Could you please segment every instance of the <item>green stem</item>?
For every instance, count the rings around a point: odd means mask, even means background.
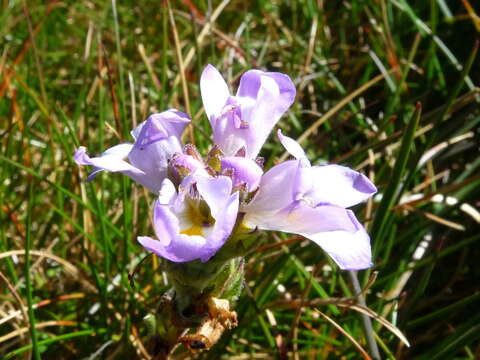
[[[33,205],[33,181],[34,180],[30,179],[28,191],[29,192],[28,201],[28,206],[26,222],[25,249],[25,276],[26,290],[27,300],[28,314],[30,326],[30,330],[32,347],[34,358],[37,360],[41,359],[37,341],[36,323],[33,309],[32,290],[32,286],[30,270],[30,259],[31,237],[31,225]]]
[[[377,344],[375,340],[375,336],[370,318],[366,315],[362,313],[361,316],[366,338],[369,350],[371,355],[375,360],[379,360],[381,359],[379,351]],[[357,275],[355,271],[348,271],[357,299],[358,303],[363,307],[367,307],[359,282]]]

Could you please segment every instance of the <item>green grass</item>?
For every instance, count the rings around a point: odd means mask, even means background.
[[[382,358],[411,359],[474,359],[480,357],[479,219],[467,207],[479,208],[480,191],[478,61],[476,57],[479,23],[473,15],[480,12],[479,4],[464,2],[396,0],[293,1],[170,1],[174,22],[169,18],[166,2],[102,1],[85,2],[31,1],[1,1],[0,5],[0,270],[10,284],[0,278],[0,358],[67,359],[138,359],[148,331],[142,317],[153,311],[166,287],[152,256],[139,267],[132,288],[127,277],[146,253],[136,242],[136,236],[151,234],[150,211],[154,196],[117,174],[103,174],[91,183],[84,183],[88,169],[76,166],[71,157],[80,144],[96,154],[121,141],[129,141],[129,130],[153,112],[175,107],[186,112],[187,98],[195,130],[195,143],[204,154],[210,145],[208,121],[202,111],[198,77],[207,62],[219,67],[235,90],[240,74],[253,67],[287,73],[297,85],[297,101],[278,125],[285,134],[301,140],[312,163],[338,162],[358,169],[372,178],[380,190],[374,200],[354,209],[371,233],[375,267],[357,274],[363,287],[374,272],[379,272],[365,294],[367,306],[397,327],[412,343],[409,349],[387,328],[373,319],[373,327]],[[281,244],[290,237],[270,234],[267,245],[248,257],[246,272],[247,287],[236,307],[240,325],[226,334],[204,358],[263,358],[361,359],[361,353],[346,336],[316,312],[329,316],[369,353],[360,312],[346,299],[354,295],[348,274],[339,270],[315,244],[297,241]],[[273,135],[261,151],[269,168],[285,151]],[[24,305],[25,312],[1,321]],[[174,358],[189,356],[180,346]],[[420,246],[426,249],[421,258],[413,259]],[[376,82],[368,82],[383,73]]]

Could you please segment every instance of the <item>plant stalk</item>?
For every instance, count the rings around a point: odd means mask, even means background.
[[[362,313],[361,315],[362,321],[363,326],[366,338],[369,351],[374,360],[379,360],[381,359],[378,346],[375,340],[375,337],[370,317]],[[356,271],[350,270],[352,271],[348,271],[354,290],[356,297],[358,302],[361,306],[366,307],[366,303],[360,285],[357,275]]]

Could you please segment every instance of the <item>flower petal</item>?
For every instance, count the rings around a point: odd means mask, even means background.
[[[160,189],[159,193],[158,202],[163,205],[168,205],[174,202],[177,193],[174,185],[170,179],[165,179],[162,183],[161,189]]]
[[[189,119],[186,114],[173,110],[169,110],[164,112],[150,116],[147,120],[134,130],[134,135],[136,135],[136,141],[132,150],[128,155],[130,162],[136,167],[144,171],[146,175],[140,183],[156,193],[160,188],[162,181],[167,175],[168,162],[173,155],[182,151],[180,136]]]
[[[203,70],[200,81],[200,87],[202,99],[206,114],[209,120],[212,122],[212,115],[218,115],[225,105],[230,94],[228,87],[222,76],[216,68],[210,64]],[[214,123],[212,123],[212,127],[214,127]]]
[[[179,221],[176,215],[172,211],[168,205],[162,204],[157,200],[154,205],[153,225],[156,236],[162,246],[167,246],[176,241],[177,236],[180,232],[179,225]]]
[[[137,238],[140,244],[147,249],[162,257],[174,262],[187,262],[203,257],[206,251],[205,248],[206,239],[200,236],[191,236],[179,234],[174,241],[171,242],[169,246],[163,246],[160,241],[144,236]]]
[[[296,91],[295,86],[289,77],[284,74],[276,72],[265,72],[258,70],[251,70],[246,72],[242,75],[236,97],[247,97],[256,99],[261,85],[260,78],[263,77],[267,77],[273,80],[277,84],[279,96],[277,97],[275,105],[275,114],[279,117],[289,108],[295,99]]]
[[[248,131],[244,132],[243,137],[246,142],[247,157],[251,158],[255,158],[258,154],[274,126],[278,121],[282,113],[277,112],[276,103],[279,97],[279,89],[274,80],[267,76],[260,76],[260,86],[254,106],[250,108],[242,109],[244,120],[249,124]],[[238,129],[238,131],[242,131],[244,129]]]
[[[240,85],[236,96],[229,97],[222,93],[216,101],[215,112],[207,110],[214,107],[209,104],[214,100],[205,99],[204,103],[213,129],[215,142],[227,156],[232,156],[242,147],[246,147],[246,157],[254,159],[258,154],[274,125],[293,102],[295,95],[295,88],[288,76],[277,73],[270,73],[257,70],[250,70],[243,74],[240,80]],[[222,108],[219,103],[223,103]],[[202,89],[202,97],[204,92]]]
[[[277,212],[266,212],[262,213],[256,212],[247,212],[244,219],[245,224],[251,228],[257,228],[265,230],[271,230],[306,235],[316,234],[320,232],[339,231],[356,232],[358,228],[357,222],[352,219],[352,212],[341,207],[330,205],[324,205],[312,207],[302,201],[297,201]]]
[[[205,176],[209,175],[208,174],[203,163],[190,155],[182,154],[176,154],[172,157],[171,164],[172,168],[176,170],[180,174],[185,176],[191,173],[196,172],[203,174]]]
[[[223,209],[217,216],[213,231],[208,237],[206,245],[201,258],[202,262],[208,261],[224,244],[231,234],[236,222],[239,204],[239,193],[236,192],[230,196]]]
[[[160,113],[155,113],[149,116],[147,120],[144,121],[131,131],[132,137],[136,140],[138,140],[145,124],[153,123],[154,127],[154,136],[159,133],[161,137],[175,136],[180,138],[186,126],[191,120],[188,114],[179,111],[175,109],[170,109]],[[145,146],[145,144],[140,144],[141,146]]]
[[[230,178],[225,176],[221,176],[214,178],[206,177],[202,176],[198,176],[196,185],[199,193],[209,206],[211,214],[214,219],[218,218],[229,200],[232,188],[232,182]]]
[[[313,208],[302,202],[298,202],[276,213],[269,212],[263,213],[246,213],[244,220],[244,224],[249,227],[298,234],[310,239],[323,248],[335,261],[343,269],[363,269],[371,266],[371,256],[370,241],[368,235],[351,210],[347,210],[337,206],[329,205],[323,205]]]
[[[112,172],[120,172],[125,174],[138,181],[145,176],[145,173],[141,170],[124,160],[132,148],[132,144],[125,143],[117,145],[108,149],[98,157],[91,157],[87,155],[86,148],[82,146],[77,149],[74,155],[74,161],[80,165],[90,165],[95,167],[88,178],[89,181],[93,179],[98,173],[104,170]]]
[[[305,160],[309,165],[309,162],[303,149],[298,142],[291,138],[287,136],[283,135],[281,129],[278,129],[277,133],[277,137],[278,135],[280,141],[286,150],[298,160]]]
[[[364,228],[357,222],[358,230],[355,232],[337,231],[318,233],[319,234],[303,235],[318,244],[322,249],[328,253],[339,266],[342,270],[360,270],[372,266],[370,239]]]
[[[313,179],[313,185],[310,191],[303,195],[313,200],[315,204],[322,203],[328,203],[344,207],[349,207],[364,201],[373,195],[377,190],[373,183],[364,175],[347,167],[336,165],[322,165],[313,167],[301,176],[307,176]]]
[[[224,157],[221,161],[221,165],[223,172],[232,169],[233,171],[233,186],[235,187],[240,185],[243,183],[247,185],[247,191],[249,192],[253,191],[257,189],[261,179],[263,172],[259,165],[254,161],[252,159],[240,157]]]
[[[294,201],[293,193],[295,181],[295,176],[298,170],[299,162],[294,160],[289,160],[277,165],[273,167],[264,174],[261,179],[258,191],[250,203],[242,207],[242,211],[254,213],[255,212],[259,213],[264,212],[277,211],[286,207]]]

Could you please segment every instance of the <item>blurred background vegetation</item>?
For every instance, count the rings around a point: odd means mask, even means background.
[[[119,142],[130,140],[129,130],[153,112],[175,107],[192,115],[197,147],[205,154],[210,143],[210,131],[199,96],[199,74],[208,62],[220,68],[234,90],[240,75],[249,68],[286,72],[297,85],[297,101],[279,124],[285,134],[300,140],[314,164],[334,161],[365,172],[380,188],[375,199],[354,209],[371,232],[375,266],[359,275],[369,309],[382,359],[480,359],[480,253],[479,96],[478,89],[480,70],[477,59],[480,7],[477,1],[411,0],[169,1],[34,1],[1,0],[0,11],[0,356],[6,359],[34,357],[48,359],[123,359],[148,358],[143,317],[153,310],[167,286],[152,256],[139,266],[131,285],[128,276],[146,253],[136,241],[136,235],[152,233],[149,215],[153,196],[118,174],[104,174],[91,183],[84,182],[88,170],[73,163],[72,154],[81,143],[94,155]],[[314,243],[274,233],[247,261],[246,288],[237,306],[239,326],[226,334],[204,358],[356,359],[367,358],[360,348],[368,352],[358,306],[347,273],[340,271]],[[273,135],[261,152],[269,167],[287,156]],[[185,348],[179,347],[174,358],[190,358]],[[399,339],[400,331],[409,339],[410,348]]]

